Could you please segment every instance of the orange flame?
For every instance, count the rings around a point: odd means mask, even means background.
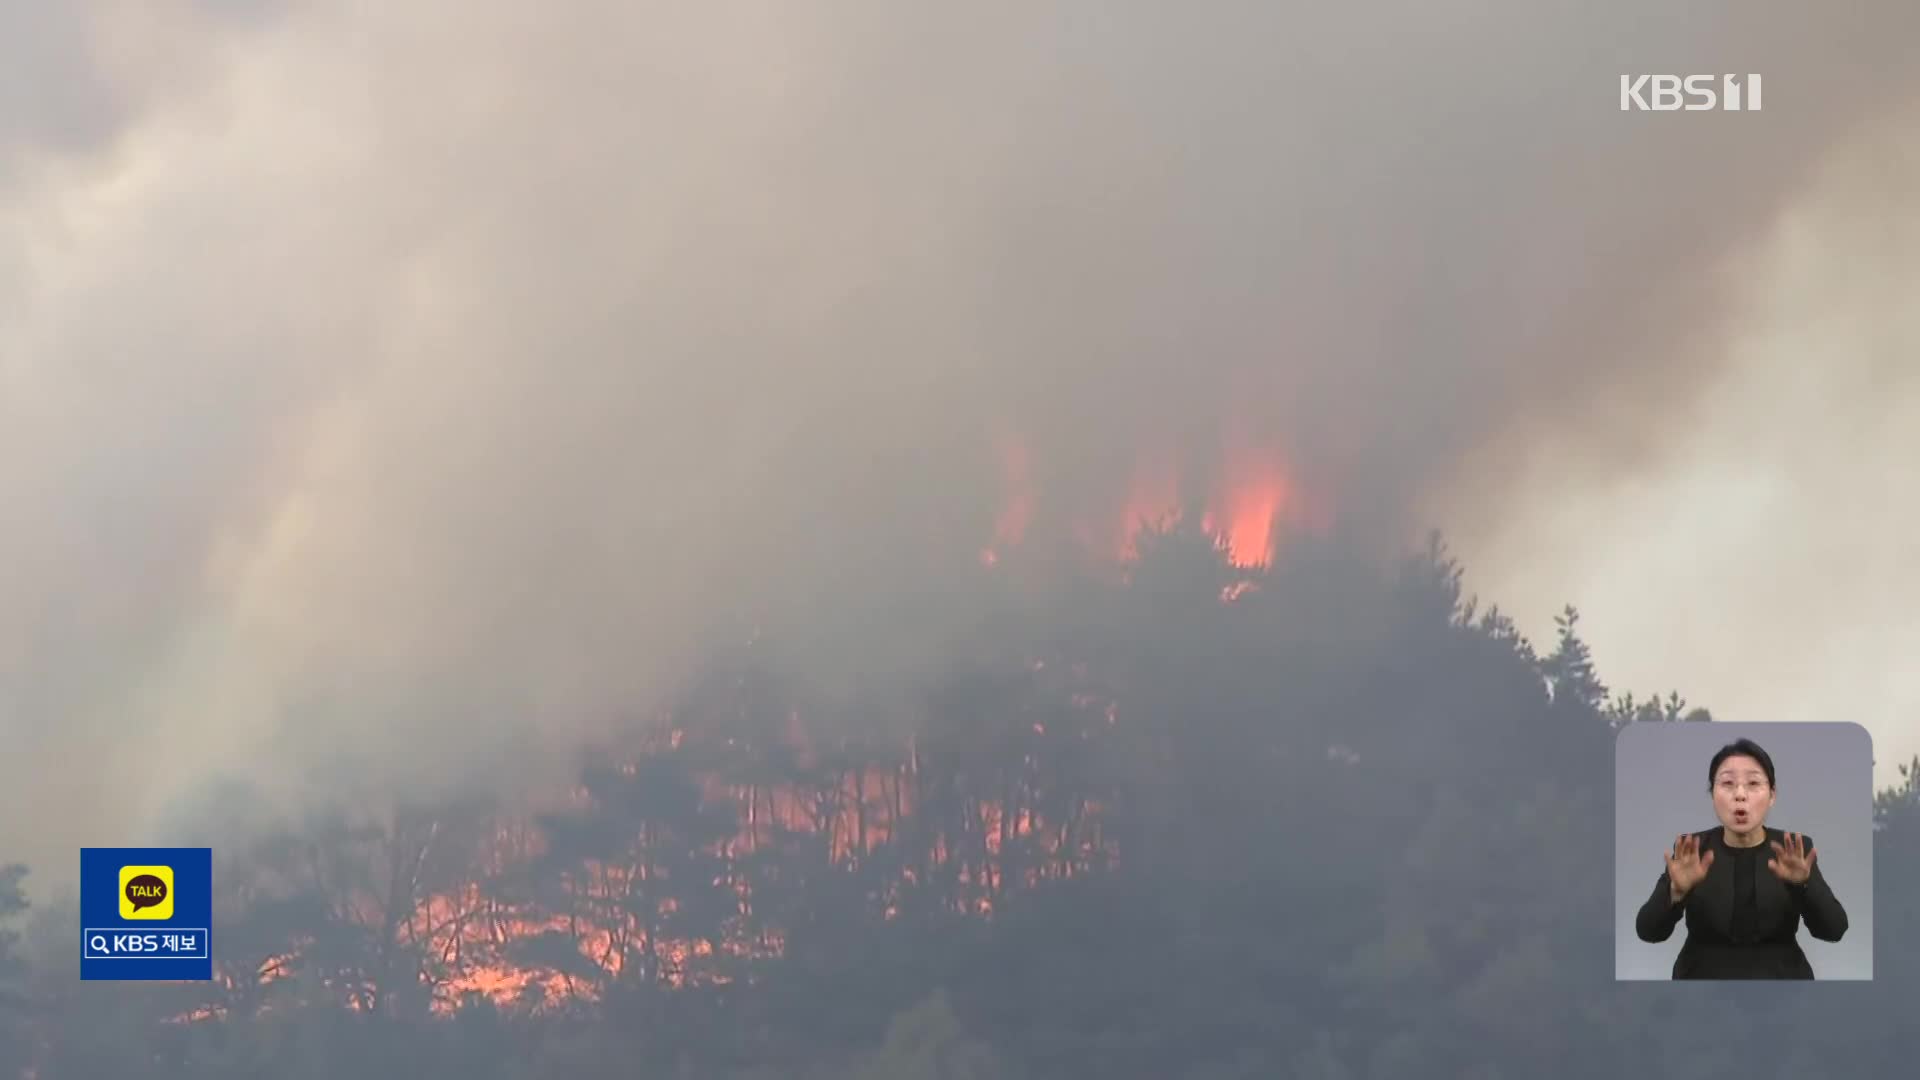
[[[1230,559],[1237,567],[1252,568],[1268,566],[1274,556],[1277,537],[1273,534],[1276,521],[1289,506],[1291,490],[1290,478],[1274,457],[1250,455],[1229,463],[1224,488],[1202,519],[1202,529],[1219,538],[1227,547]]]
[[[594,999],[634,961],[644,958],[643,976],[669,986],[718,985],[737,977],[700,959],[722,954],[747,961],[780,956],[786,948],[785,930],[755,909],[755,880],[741,860],[795,833],[819,838],[813,847],[829,871],[850,871],[887,845],[901,842],[923,793],[921,756],[912,739],[878,761],[815,743],[805,713],[790,708],[773,736],[793,749],[797,774],[777,769],[746,780],[737,772],[700,769],[696,777],[707,804],[733,807],[738,828],[708,848],[725,866],[712,884],[730,889],[736,909],[706,936],[677,937],[628,911],[634,883],[651,873],[647,866],[587,861],[567,869],[561,905],[498,892],[488,882],[513,879],[548,849],[536,811],[587,804],[590,795],[577,785],[494,819],[470,878],[413,891],[413,878],[395,879],[395,889],[352,887],[337,901],[340,918],[430,962],[386,975],[351,967],[322,974],[322,991],[352,1010],[379,1009],[403,998],[383,978],[417,979],[435,1013],[446,1014],[475,994],[503,1007],[539,1011]],[[893,919],[907,890],[937,865],[962,887],[942,886],[941,903],[989,919],[1008,890],[1037,887],[1044,880],[1076,877],[1119,865],[1118,843],[1103,830],[1104,807],[1090,798],[1065,808],[1046,808],[1033,790],[1020,788],[972,798],[964,817],[930,820],[932,835],[910,840],[932,861],[901,866],[872,899]],[[228,992],[260,988],[286,978],[291,964],[315,944],[308,938],[290,941],[292,952],[223,971]],[[644,753],[670,753],[700,748],[699,729],[670,722]],[[1069,696],[1075,708],[1114,726],[1117,705],[1103,694],[1079,687]],[[229,1006],[270,1009],[272,1002],[245,993],[180,1016],[183,1024],[209,1019]],[[1094,738],[1093,730],[1030,720],[1033,739]],[[1029,668],[1077,681],[1087,679],[1085,664],[1051,665],[1036,657]],[[544,938],[578,956],[519,955],[517,946]],[[672,912],[674,900],[660,899],[661,914]],[[436,821],[425,842],[441,834]]]
[[[1115,517],[1096,515],[1072,522],[1072,532],[1095,554],[1124,564],[1138,557],[1138,539],[1145,528],[1171,525],[1189,513],[1198,512],[1200,528],[1226,548],[1230,562],[1247,570],[1269,567],[1287,528],[1308,528],[1323,532],[1332,518],[1326,504],[1307,498],[1277,442],[1250,439],[1237,431],[1228,436],[1216,466],[1200,475],[1184,475],[1173,453],[1141,453]],[[981,550],[981,562],[989,568],[1000,563],[1009,548],[1022,542],[1041,510],[1033,477],[1031,456],[1025,442],[1004,432],[995,440],[1002,473],[1003,501],[996,517],[991,544]],[[1188,490],[1206,497],[1189,504],[1182,496]]]

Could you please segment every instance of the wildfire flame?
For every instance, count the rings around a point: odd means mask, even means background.
[[[713,883],[730,890],[736,912],[718,938],[678,937],[648,925],[631,907],[636,885],[644,891],[645,864],[585,862],[566,870],[563,886],[575,904],[569,912],[503,897],[488,882],[514,879],[549,851],[533,812],[504,815],[493,824],[473,869],[477,876],[449,888],[414,890],[405,876],[378,886],[353,888],[332,900],[336,915],[370,936],[422,957],[417,977],[433,1012],[450,1013],[471,995],[534,1011],[595,998],[635,963],[643,977],[671,987],[727,983],[732,977],[695,962],[719,954],[744,960],[778,957],[785,951],[785,932],[754,913],[755,891],[741,868],[788,837],[817,838],[818,871],[850,872],[902,836],[924,794],[920,752],[910,742],[892,763],[831,765],[830,746],[819,742],[798,710],[789,710],[773,736],[806,765],[793,778],[746,782],[704,769],[695,774],[703,806],[731,808],[736,828],[706,850],[726,868]],[[1033,795],[976,798],[968,815],[910,840],[926,858],[905,865],[875,899],[887,919],[897,917],[904,889],[942,875],[962,887],[948,902],[954,911],[990,918],[1003,891],[1115,866],[1118,850],[1103,833],[1101,805],[1086,799],[1062,813],[1040,811]],[[184,1024],[226,1015],[232,1008],[271,1011],[275,999],[265,991],[299,971],[313,940],[305,937],[281,954],[223,965],[214,980],[224,998],[175,1017]],[[371,1011],[396,990],[365,973],[335,969],[318,976],[346,1009]],[[396,827],[370,863],[398,867],[422,861],[439,833],[437,824],[423,838]],[[1076,708],[1108,727],[1116,721],[1112,700],[1085,692],[1072,695]],[[699,736],[676,723],[648,753],[678,753]],[[547,807],[586,808],[594,796],[579,786],[554,795]],[[575,957],[532,959],[525,946],[545,941]],[[1034,740],[1063,736],[1045,723],[1029,724]],[[670,916],[676,901],[663,897],[659,913]],[[630,763],[615,769],[624,776],[637,774]]]
[[[1311,498],[1288,465],[1285,454],[1274,445],[1236,436],[1228,442],[1211,470],[1182,472],[1172,454],[1147,452],[1138,458],[1124,499],[1107,520],[1074,522],[1072,531],[1096,554],[1124,564],[1137,558],[1140,533],[1150,527],[1162,528],[1196,514],[1202,531],[1225,547],[1230,563],[1247,571],[1269,567],[1288,531],[1301,530],[1324,531],[1332,520],[1324,502]],[[1002,475],[1002,502],[995,519],[992,544],[982,551],[982,563],[991,567],[1025,536],[1041,508],[1033,481],[1031,453],[1023,441],[1003,433],[996,440]]]
[[[1291,485],[1288,476],[1275,459],[1253,456],[1232,463],[1230,472],[1214,506],[1208,508],[1202,516],[1202,529],[1225,543],[1232,563],[1245,568],[1266,567],[1274,556],[1276,543],[1275,525],[1290,508]]]
[[[337,907],[350,922],[424,958],[419,976],[435,1011],[452,1011],[470,994],[529,1009],[594,997],[636,963],[640,976],[671,986],[732,978],[696,961],[720,955],[747,960],[782,955],[786,932],[757,913],[747,862],[794,837],[812,837],[826,870],[852,871],[890,846],[916,852],[871,899],[885,918],[895,918],[913,890],[942,879],[940,901],[950,909],[989,919],[1005,891],[1115,867],[1121,852],[1105,831],[1102,806],[1090,799],[1046,810],[1032,793],[971,794],[964,818],[916,819],[923,799],[954,799],[955,792],[922,775],[922,751],[911,742],[888,764],[859,763],[812,738],[800,710],[789,710],[775,724],[769,740],[784,745],[796,774],[749,780],[720,770],[698,776],[702,804],[730,807],[738,827],[707,850],[726,868],[713,884],[729,890],[738,910],[718,937],[682,939],[636,920],[631,908],[638,865],[575,864],[564,879],[574,910],[501,898],[484,883],[528,866],[545,847],[533,813],[501,819],[475,870],[480,877],[448,889],[391,889],[347,899]],[[1141,530],[1193,519],[1220,544],[1232,564],[1252,572],[1270,565],[1291,529],[1324,529],[1331,517],[1272,446],[1234,443],[1208,470],[1180,469],[1173,455],[1141,455],[1124,498],[1111,512],[1066,523],[1096,555],[1125,563],[1138,558]],[[1046,511],[1028,445],[1006,434],[995,445],[1004,496],[980,560],[991,567],[1029,536]],[[1028,722],[1033,740],[1095,739],[1118,724],[1117,701],[1087,687],[1084,664],[1067,664],[1074,709],[1092,719],[1082,726]],[[258,991],[289,976],[305,947],[295,942],[293,951],[216,975],[236,1008],[272,1008]],[[654,735],[644,753],[745,752],[735,737],[704,741],[693,729],[675,721]],[[349,1008],[374,1009],[382,991],[363,975],[323,976]],[[593,800],[587,788],[555,794],[565,808],[583,809]],[[1253,573],[1220,596],[1228,604],[1259,587]],[[217,1002],[180,1017],[187,1022],[227,1014],[229,1004]],[[1036,658],[1029,667],[1036,677],[1055,678],[1054,667]],[[554,945],[535,961],[523,946]]]

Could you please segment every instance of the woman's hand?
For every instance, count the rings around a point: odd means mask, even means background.
[[[1700,839],[1695,835],[1684,834],[1677,838],[1672,850],[1666,857],[1667,874],[1670,884],[1670,897],[1673,903],[1680,903],[1690,891],[1704,880],[1715,857],[1714,851],[1709,848],[1702,853]]]
[[[1806,845],[1804,837],[1796,833],[1787,833],[1784,844],[1779,841],[1769,842],[1776,856],[1767,863],[1769,869],[1784,882],[1791,884],[1804,884],[1810,877],[1815,856],[1814,850]]]

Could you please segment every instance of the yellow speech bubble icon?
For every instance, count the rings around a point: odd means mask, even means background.
[[[119,873],[119,914],[123,919],[144,920],[167,920],[172,918],[174,910],[174,875],[171,866],[124,866]]]

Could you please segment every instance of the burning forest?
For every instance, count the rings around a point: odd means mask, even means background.
[[[387,817],[322,819],[317,843],[270,835],[235,861],[228,941],[253,942],[252,949],[224,949],[214,982],[219,994],[177,1018],[190,1023],[271,1009],[284,994],[311,993],[352,1012],[415,1009],[446,1015],[479,997],[502,1009],[537,1014],[598,1003],[613,987],[683,989],[747,982],[818,920],[991,919],[997,909],[1061,882],[1116,873],[1131,802],[1118,763],[1130,751],[1123,677],[1094,650],[1061,641],[937,686],[908,715],[870,714],[855,728],[800,684],[775,672],[751,645],[694,678],[671,707],[594,756],[574,787],[510,805],[478,803],[394,809]],[[1268,574],[1281,536],[1323,537],[1329,520],[1305,515],[1282,466],[1246,461],[1197,514],[1166,489],[1135,487],[1117,545],[1084,551],[1095,576],[1188,560],[1221,575],[1220,603],[1240,600]],[[1009,452],[1008,493],[983,570],[1018,558],[1026,524],[1037,514],[1038,493],[1023,484],[1019,450]],[[329,930],[290,941],[250,932],[301,904]],[[354,959],[328,957],[343,939],[368,952]]]
[[[1920,758],[1874,792],[1874,984],[1798,1001],[1717,992],[1653,998],[1608,981],[1617,915],[1607,827],[1618,733],[1722,718],[1857,718],[1887,770],[1913,752],[1913,499],[1884,462],[1917,457],[1909,213],[1920,7],[1892,2],[1522,5],[1488,24],[1436,5],[684,5],[111,0],[0,6],[0,726],[0,1080],[545,1080],[1102,1080],[1907,1074],[1905,956],[1920,949]],[[76,979],[76,848],[209,847],[214,852],[210,980]],[[1639,110],[1614,96],[1623,73],[1764,73],[1764,110]],[[1759,1065],[1712,1042],[1776,1048]]]
[[[1193,1063],[1301,1067],[1364,1052],[1383,1001],[1403,1002],[1424,1062],[1527,1057],[1544,1067],[1562,1051],[1524,1035],[1536,1023],[1592,1032],[1594,1054],[1638,1014],[1629,995],[1590,1000],[1593,934],[1556,938],[1568,921],[1605,928],[1593,864],[1563,842],[1608,782],[1608,750],[1620,725],[1704,719],[1676,696],[1646,703],[1608,692],[1569,611],[1552,649],[1537,653],[1502,614],[1460,593],[1460,568],[1438,544],[1386,571],[1303,532],[1262,567],[1241,566],[1219,536],[1196,523],[1146,528],[1125,575],[1100,574],[1047,625],[1000,626],[979,653],[892,715],[869,701],[833,700],[782,668],[770,642],[755,641],[706,668],[652,719],[584,758],[572,786],[516,800],[477,790],[458,800],[336,809],[251,829],[248,843],[218,845],[215,979],[126,993],[111,1025],[54,983],[28,982],[41,1011],[17,1029],[35,1077],[86,1076],[103,1053],[167,1076],[246,1076],[297,1054],[325,1074],[396,1075],[399,1060],[506,1079],[602,1068],[618,1058],[637,1076],[836,1076],[924,1061],[975,1061],[978,1076],[1182,1076]],[[1464,978],[1460,1041],[1426,1030],[1415,1016],[1421,986]],[[1920,830],[1912,784],[1881,795],[1879,840],[1889,853],[1911,849]],[[1481,889],[1518,852],[1539,869],[1539,896]],[[1560,1011],[1612,1009],[1610,1025],[1569,1028]],[[1541,951],[1582,975],[1527,975]],[[1221,580],[1257,585],[1225,601]]]

